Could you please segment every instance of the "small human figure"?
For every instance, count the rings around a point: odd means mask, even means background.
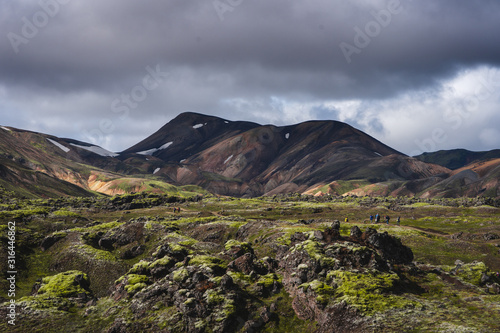
[[[375,217],[375,222],[378,223],[379,223],[380,219],[380,215],[377,213]]]
[[[388,226],[390,218],[388,215],[384,218],[386,219],[386,223]]]
[[[400,218],[398,215],[397,220],[397,224],[399,227],[400,223]]]
[[[346,217],[345,220],[346,224],[348,221],[348,217]]]
[[[370,223],[373,223],[373,217],[374,219],[373,215],[370,215]]]

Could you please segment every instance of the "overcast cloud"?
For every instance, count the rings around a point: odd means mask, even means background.
[[[52,134],[98,144],[110,150],[121,151],[147,137],[181,112],[192,111],[223,117],[232,120],[245,120],[283,125],[314,119],[344,121],[407,154],[461,147],[472,150],[500,149],[500,46],[497,35],[500,30],[500,1],[488,0],[358,0],[354,1],[316,0],[205,0],[201,1],[65,0],[18,1],[0,0],[0,124]]]

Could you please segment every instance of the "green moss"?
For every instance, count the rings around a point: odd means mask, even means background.
[[[482,262],[474,262],[462,265],[456,272],[456,274],[462,281],[473,284],[477,286],[481,286],[481,278],[483,274],[487,274],[489,270],[487,266]]]
[[[146,287],[149,280],[147,276],[146,275],[132,274],[127,274],[115,282],[119,283],[122,281],[126,278],[127,280],[127,284],[125,287],[125,289],[128,293],[133,294],[140,290],[141,290]]]
[[[91,227],[81,228],[76,228],[70,230],[72,231],[82,232],[101,231],[106,231],[120,226],[124,224],[124,222],[123,222],[113,221],[115,222],[101,223]]]
[[[250,243],[248,242],[241,242],[233,239],[229,239],[225,244],[225,248],[226,250],[230,250],[233,247],[238,246],[246,253],[253,253],[253,250]]]
[[[51,234],[53,236],[61,239],[66,237],[67,235],[67,233],[62,231],[58,231],[60,232],[55,232]]]
[[[42,285],[38,292],[39,295],[49,296],[56,297],[75,297],[82,293],[89,293],[86,289],[82,288],[81,284],[90,284],[88,277],[85,273],[76,270],[72,270],[52,276],[45,277],[42,281]],[[80,279],[82,282],[80,283],[76,281]]]
[[[415,302],[407,300],[403,297],[390,294],[399,281],[398,275],[394,273],[386,273],[373,270],[360,273],[345,271],[330,271],[326,279],[332,279],[337,285],[335,292],[336,299],[345,301],[349,304],[357,308],[365,314],[371,315],[377,312],[382,312],[391,308],[403,308],[409,306],[416,306]]]
[[[278,276],[278,275],[274,273],[271,273],[260,277],[257,281],[257,285],[259,285],[267,289],[273,286],[275,282],[277,282],[281,284],[282,280],[281,276]]]
[[[60,309],[64,309],[73,310],[74,304],[73,302],[65,298],[57,297],[50,297],[30,296],[26,296],[28,297],[23,297],[18,300],[16,305],[27,309],[31,309],[49,311],[53,314],[60,311]]]
[[[49,214],[50,210],[47,208],[34,207],[36,208],[24,209],[22,209],[10,211],[4,211],[0,212],[0,218],[6,218],[19,220],[27,217],[40,215],[45,216]]]
[[[138,273],[143,272],[149,269],[151,262],[145,261],[146,260],[142,260],[137,263],[133,265],[130,269],[128,273],[130,274],[134,274]]]
[[[93,256],[95,259],[105,261],[117,261],[117,258],[111,253],[107,251],[94,248],[94,247],[87,245],[76,245],[75,248],[82,250],[88,255]]]
[[[220,303],[224,302],[225,298],[224,295],[220,294],[220,293],[213,289],[209,289],[205,292],[204,296],[206,300],[207,304],[212,305],[220,304]]]
[[[198,243],[198,241],[194,239],[190,239],[182,241],[181,241],[177,244],[183,245],[181,246],[186,246],[191,247]]]
[[[299,288],[303,288],[304,291],[307,291],[308,288],[310,288],[317,294],[317,298],[316,299],[319,303],[326,304],[334,293],[334,288],[328,285],[321,281],[317,280],[314,280],[309,283],[305,283],[299,286]]]
[[[187,270],[187,269],[182,268],[177,270],[173,273],[173,280],[179,283],[181,283],[189,277],[189,273]]]
[[[249,285],[253,283],[254,282],[252,278],[248,275],[244,274],[245,273],[239,272],[227,271],[227,274],[237,283],[243,286],[244,287]]]
[[[151,263],[149,266],[150,269],[160,266],[173,266],[175,262],[171,257],[166,256],[164,257],[159,259]]]
[[[132,285],[126,285],[125,288],[126,291],[131,294],[135,293],[147,287],[147,284],[145,283],[140,282]]]
[[[301,243],[295,245],[291,250],[291,252],[298,251],[306,251],[311,258],[318,261],[322,266],[327,267],[335,267],[337,260],[334,258],[326,257],[323,250],[322,246],[316,241],[309,239]]]
[[[188,306],[193,305],[196,303],[196,299],[194,298],[188,298],[184,303],[184,305]]]
[[[128,284],[131,285],[139,283],[144,283],[148,281],[148,277],[144,275],[130,274],[127,275]]]
[[[216,315],[216,320],[217,322],[221,322],[229,318],[235,314],[237,310],[236,304],[235,304],[234,300],[233,300],[229,298],[224,298],[224,303],[223,303],[221,311],[217,312]]]
[[[277,240],[278,244],[290,246],[291,244],[290,237],[294,234],[298,232],[307,233],[308,237],[311,237],[315,229],[310,227],[306,227],[299,226],[295,227],[290,227],[284,228],[282,229],[284,233],[283,236],[279,237]]]
[[[203,265],[212,269],[220,270],[224,270],[227,268],[227,264],[221,259],[216,257],[205,255],[200,255],[192,257],[189,261],[188,265]]]
[[[77,218],[81,218],[82,217],[80,214],[70,211],[63,209],[56,211],[52,213],[54,216],[63,217]]]

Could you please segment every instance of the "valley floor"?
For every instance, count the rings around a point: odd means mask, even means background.
[[[150,194],[133,194],[106,198],[67,198],[40,200],[19,200],[6,197],[0,200],[0,267],[5,276],[0,283],[1,291],[0,330],[14,332],[363,332],[490,332],[500,331],[500,221],[500,208],[487,205],[479,199],[430,200],[399,198],[281,196],[247,199],[211,196],[174,197]],[[17,271],[15,298],[8,295],[9,228],[8,222],[15,222],[15,267]],[[9,302],[15,299],[15,325],[8,324]],[[380,223],[370,222],[370,214],[383,216]],[[385,224],[384,216],[390,216],[389,224]]]

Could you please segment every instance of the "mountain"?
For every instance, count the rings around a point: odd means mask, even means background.
[[[145,164],[139,159],[131,159],[126,163],[118,159],[118,154],[106,150],[100,147],[87,143],[71,139],[60,138],[50,135],[3,126],[0,130],[0,186],[18,196],[29,197],[94,196],[100,193],[112,195],[147,190],[154,192],[170,193],[189,192],[170,184],[160,176],[153,175],[154,171],[165,164],[161,161],[153,158]],[[195,191],[203,192],[202,188]]]
[[[443,166],[452,170],[458,169],[472,163],[483,161],[491,159],[500,158],[500,149],[493,150],[489,151],[477,152],[471,151],[464,149],[455,149],[451,150],[442,150],[435,152],[424,153],[414,157],[423,162],[437,164]]]
[[[420,162],[406,156],[347,124],[336,121],[311,121],[289,126],[260,125],[248,122],[232,122],[216,117],[184,112],[151,136],[120,154],[121,158],[129,158],[135,154],[147,155],[158,158],[169,164],[162,171],[177,184],[196,184],[216,193],[237,196],[252,196],[290,192],[304,192],[312,186],[324,185],[337,180],[367,179],[371,183],[396,179],[400,180],[415,179],[450,172],[445,168]]]
[[[120,153],[111,152],[89,143],[6,127],[0,128],[0,160],[2,180],[0,186],[36,196],[80,195],[98,192],[110,195],[145,191],[167,193],[196,192],[208,191],[216,194],[243,197],[251,197],[295,192],[316,195],[375,195],[441,197],[476,196],[480,195],[496,197],[499,177],[496,161],[485,163],[484,159],[495,155],[497,151],[478,153],[464,151],[440,152],[415,158],[404,155],[352,126],[338,121],[310,121],[288,126],[260,125],[252,122],[232,121],[212,116],[189,112],[182,113],[146,139]],[[51,186],[36,188],[42,180],[26,181],[38,172],[51,178]],[[456,164],[457,156],[466,156],[466,160],[477,161],[460,169],[452,170],[444,165],[455,167],[463,162]],[[78,194],[82,190],[87,192]]]
[[[461,168],[453,171],[448,178],[426,189],[422,194],[423,197],[439,197],[474,196],[481,195],[491,197],[500,197],[500,158],[485,161],[475,162]]]
[[[186,112],[181,114],[160,129],[152,135],[121,153],[120,155],[122,159],[130,157],[132,153],[148,156],[155,156],[167,162],[178,162],[198,153],[220,141],[259,126],[258,124],[250,122],[238,121],[234,122],[216,117],[190,112]]]

